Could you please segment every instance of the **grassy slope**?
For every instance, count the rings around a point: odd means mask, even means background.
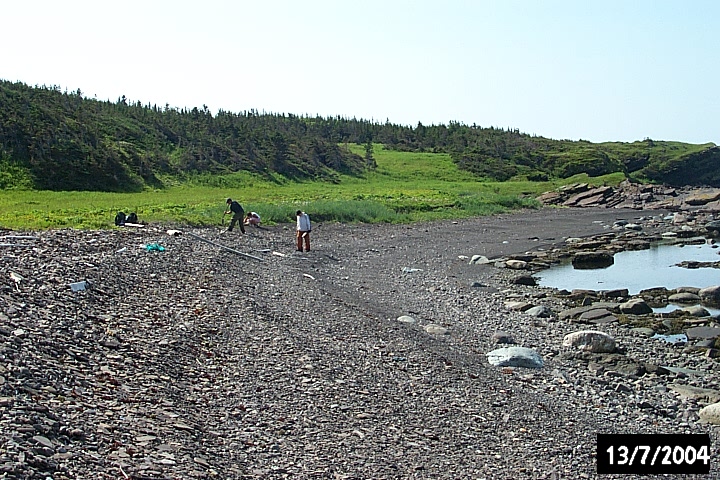
[[[448,155],[440,154],[385,151],[381,145],[375,145],[374,154],[378,169],[362,178],[342,176],[339,183],[291,182],[279,178],[274,182],[242,173],[225,176],[199,178],[191,184],[179,185],[167,189],[130,194],[90,192],[58,192],[13,190],[0,192],[0,227],[16,229],[71,228],[111,228],[116,211],[136,212],[141,220],[148,222],[167,221],[191,224],[220,225],[223,219],[224,201],[227,197],[237,198],[246,209],[259,212],[266,223],[278,223],[294,221],[294,211],[300,208],[309,212],[315,221],[370,222],[400,222],[485,215],[520,207],[536,206],[532,197],[559,185],[551,182],[481,182],[469,173],[458,170]],[[591,179],[593,183],[616,183],[623,178],[612,176]],[[562,182],[588,181],[587,176],[579,176]],[[350,146],[357,153],[364,155],[364,146]]]

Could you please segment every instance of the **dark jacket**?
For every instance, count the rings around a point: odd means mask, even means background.
[[[244,210],[242,206],[236,201],[232,201],[230,205],[230,210],[233,212],[237,214],[243,214]]]

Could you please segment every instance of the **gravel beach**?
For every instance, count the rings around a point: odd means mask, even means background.
[[[247,233],[163,225],[98,231],[3,232],[0,304],[0,478],[27,479],[499,479],[563,479],[596,478],[597,433],[701,433],[711,435],[711,474],[676,478],[719,478],[720,427],[699,421],[698,411],[720,399],[720,360],[641,335],[616,322],[596,327],[617,340],[617,355],[645,367],[637,371],[615,368],[617,361],[562,346],[564,337],[582,327],[554,316],[538,317],[507,307],[507,299],[544,301],[556,309],[547,288],[510,285],[511,272],[492,263],[509,255],[562,248],[567,238],[606,234],[617,220],[643,224],[646,232],[661,231],[664,212],[623,209],[541,209],[481,218],[408,225],[314,224],[310,252],[295,252],[294,224],[247,229]],[[542,368],[500,367],[489,364],[487,354],[500,347],[500,333],[541,356]],[[469,263],[474,254],[491,260],[483,266]],[[605,478],[635,478],[630,475],[601,475]]]

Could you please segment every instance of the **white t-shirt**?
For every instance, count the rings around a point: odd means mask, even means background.
[[[297,231],[310,231],[311,229],[311,223],[309,217],[306,213],[303,213],[297,216]]]

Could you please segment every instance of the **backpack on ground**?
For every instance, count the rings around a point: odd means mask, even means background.
[[[115,225],[117,226],[121,226],[125,224],[126,222],[126,216],[124,212],[121,211],[116,214],[115,219]]]
[[[125,223],[132,223],[136,224],[139,223],[138,220],[136,213],[132,212],[127,217],[125,221]]]

